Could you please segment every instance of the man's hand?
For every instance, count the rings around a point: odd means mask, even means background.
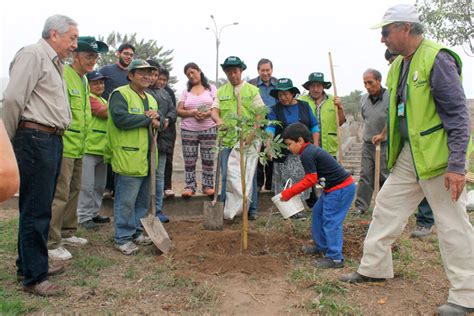
[[[145,116],[152,119],[156,119],[159,118],[159,113],[157,111],[153,110],[148,110],[146,111],[145,112]]]
[[[447,190],[451,189],[451,198],[454,203],[458,200],[460,196],[463,191],[465,184],[465,175],[463,175],[451,172],[446,172],[444,179],[444,183],[446,190]]]
[[[164,122],[164,125],[163,130],[166,130],[169,126],[169,118],[166,118]]]
[[[340,98],[336,96],[335,98],[334,96],[334,103],[335,105],[339,110],[342,109],[342,103]]]
[[[159,129],[160,127],[160,123],[159,119],[155,118],[153,118],[151,122],[153,128]]]
[[[372,141],[373,144],[377,145],[377,144],[385,139],[385,136],[381,134],[376,134],[378,135],[373,136]]]

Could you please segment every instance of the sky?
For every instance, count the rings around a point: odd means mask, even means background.
[[[9,64],[17,50],[24,46],[38,41],[46,18],[54,14],[64,14],[78,21],[80,36],[90,36],[107,35],[113,31],[124,33],[137,33],[138,38],[154,39],[166,49],[173,49],[172,75],[177,76],[179,81],[174,87],[179,94],[185,87],[187,80],[183,72],[184,65],[192,61],[197,63],[209,79],[215,79],[216,49],[214,33],[204,28],[214,26],[209,15],[214,14],[219,30],[222,26],[236,22],[240,24],[224,28],[221,33],[221,43],[219,51],[219,65],[228,56],[237,55],[249,66],[242,76],[252,78],[257,76],[257,63],[260,58],[268,58],[274,63],[274,77],[292,79],[293,83],[303,92],[302,86],[311,72],[317,71],[325,73],[325,79],[331,81],[328,52],[332,53],[337,91],[341,97],[356,89],[364,91],[362,73],[368,68],[375,68],[383,74],[383,83],[389,67],[384,59],[385,45],[380,42],[380,30],[371,30],[370,26],[379,22],[387,8],[400,3],[415,3],[410,1],[400,2],[396,0],[322,1],[295,0],[289,1],[276,0],[270,1],[241,0],[237,1],[213,0],[183,1],[179,0],[146,2],[81,0],[77,1],[58,1],[54,0],[32,1],[15,0],[3,2],[0,17],[0,78],[8,77]],[[466,56],[461,47],[454,47],[464,61],[464,87],[468,98],[474,98],[474,58]],[[224,77],[223,71],[219,69],[219,77]]]

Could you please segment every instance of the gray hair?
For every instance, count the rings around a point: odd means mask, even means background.
[[[266,58],[261,58],[263,59],[260,59],[257,66],[257,70],[259,70],[261,66],[265,64],[269,64],[271,68],[272,69],[273,69],[273,65],[271,61],[270,60]]]
[[[363,75],[365,76],[365,75],[370,73],[371,74],[372,74],[375,80],[380,81],[382,80],[382,76],[380,72],[377,70],[369,68],[369,69],[366,70]]]
[[[44,26],[42,33],[42,38],[45,39],[49,39],[51,35],[51,31],[56,30],[58,33],[63,34],[67,32],[69,30],[70,26],[78,26],[77,22],[70,18],[66,16],[62,15],[53,15],[48,18],[45,23]]]
[[[400,27],[404,25],[406,23],[410,24],[410,32],[408,32],[412,35],[421,35],[423,34],[425,30],[424,26],[420,23],[414,22],[396,22],[393,24],[397,27]]]

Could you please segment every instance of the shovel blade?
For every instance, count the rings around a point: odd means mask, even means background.
[[[165,254],[168,253],[172,246],[171,241],[168,234],[159,219],[152,215],[145,218],[140,219],[143,226],[148,235],[151,239],[157,248]]]
[[[203,205],[203,225],[205,229],[210,230],[223,230],[224,202],[205,201]]]

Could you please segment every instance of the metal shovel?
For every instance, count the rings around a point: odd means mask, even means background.
[[[156,150],[156,133],[150,124],[149,130],[149,134],[152,139],[150,150],[150,202],[148,216],[140,219],[141,222],[145,230],[157,248],[164,253],[168,253],[171,248],[171,241],[168,234],[165,229],[160,220],[155,216],[156,212]]]
[[[215,189],[214,196],[212,201],[205,201],[203,204],[203,225],[205,229],[210,230],[223,230],[224,202],[218,202],[217,200],[219,192],[219,186],[220,164],[220,146],[218,146],[218,151],[216,163],[217,163],[215,179]]]

